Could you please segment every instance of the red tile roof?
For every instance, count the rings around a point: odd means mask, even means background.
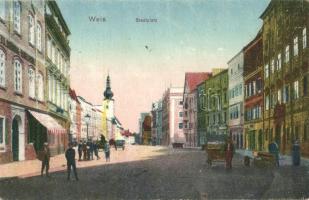
[[[197,85],[198,85],[209,78],[210,76],[211,78],[212,74],[211,72],[189,72],[185,73],[185,83],[187,83],[189,87],[189,90],[192,91],[195,89],[196,89]]]
[[[74,90],[70,88],[69,89],[69,94],[72,99],[79,103],[75,90]]]

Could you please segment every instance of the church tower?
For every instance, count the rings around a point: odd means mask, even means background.
[[[104,96],[102,107],[102,111],[103,115],[102,117],[103,127],[103,134],[108,142],[110,139],[114,139],[113,123],[114,117],[115,119],[114,112],[114,104],[113,93],[111,89],[111,84],[110,77],[108,74],[106,81],[106,88],[103,94]]]

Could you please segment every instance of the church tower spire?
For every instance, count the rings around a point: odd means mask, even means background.
[[[108,99],[111,100],[113,96],[113,93],[111,89],[110,82],[110,78],[109,74],[108,74],[106,82],[106,88],[104,92],[104,99]]]

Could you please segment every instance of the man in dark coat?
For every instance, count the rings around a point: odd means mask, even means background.
[[[94,142],[93,147],[95,155],[97,158],[97,160],[101,158],[99,156],[98,153],[98,147],[99,149],[97,142]]]
[[[48,173],[49,169],[50,154],[50,150],[48,144],[49,143],[44,143],[42,153],[42,163],[41,172],[41,176],[43,176],[44,169],[46,169],[46,176],[49,177],[49,171]]]
[[[299,142],[300,141],[296,140],[295,141],[292,148],[292,155],[293,165],[295,166],[299,166],[300,164],[300,147]]]
[[[270,143],[268,149],[269,147],[269,153],[271,153],[274,157],[276,162],[276,166],[279,167],[279,147],[277,143],[275,142],[277,141],[272,141],[274,142]]]
[[[82,145],[82,141],[80,141],[78,145],[78,151],[79,157],[79,161],[81,161],[82,156],[82,152],[83,148]]]
[[[73,169],[73,173],[74,171],[75,179],[78,181],[79,180],[77,175],[75,159],[75,150],[72,148],[73,146],[71,142],[69,145],[69,147],[66,151],[65,155],[67,162],[67,174],[68,172],[67,180],[71,180],[70,179],[71,166]]]
[[[233,142],[231,138],[228,138],[225,144],[224,149],[225,153],[226,169],[231,169],[232,167],[232,161],[235,149],[234,146]]]

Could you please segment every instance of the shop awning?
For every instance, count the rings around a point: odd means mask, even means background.
[[[66,133],[66,129],[61,126],[55,119],[50,116],[49,115],[29,110],[29,113],[40,122],[43,126],[47,128],[48,132],[56,134],[62,134]]]

